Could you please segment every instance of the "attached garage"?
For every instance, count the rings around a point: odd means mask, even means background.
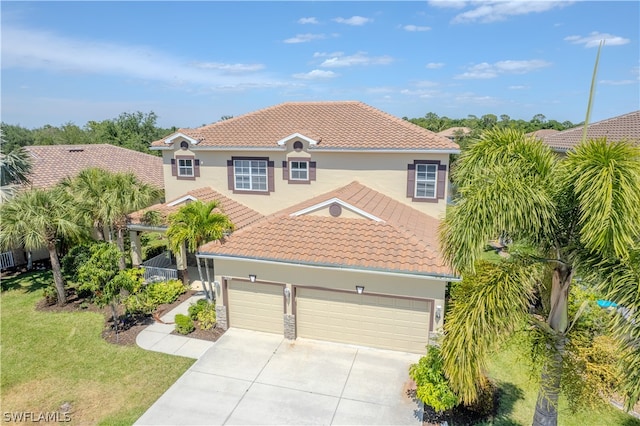
[[[282,285],[259,283],[232,279],[227,281],[227,289],[226,294],[228,299],[226,303],[228,307],[228,326],[234,327],[281,334],[283,333],[283,322],[284,304],[283,289]]]
[[[298,338],[302,337],[402,351],[423,353],[427,344],[431,327],[431,316],[433,301],[428,300],[363,294],[297,287],[296,292],[295,307]]]

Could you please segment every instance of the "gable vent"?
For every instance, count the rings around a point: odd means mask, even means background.
[[[69,149],[70,154],[71,153],[78,152],[84,152],[84,149],[79,148],[77,149]]]

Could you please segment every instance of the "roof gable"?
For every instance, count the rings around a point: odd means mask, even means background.
[[[338,101],[334,102],[298,102],[284,103],[195,129],[179,129],[180,133],[199,141],[198,149],[231,149],[235,148],[274,149],[283,149],[279,144],[296,134],[316,142],[310,146],[310,150],[409,150],[457,152],[460,148],[452,141],[414,124],[369,106],[361,102],[351,101]],[[152,143],[158,150],[167,145],[166,138]]]

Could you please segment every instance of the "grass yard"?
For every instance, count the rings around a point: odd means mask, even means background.
[[[514,345],[510,345],[492,357],[489,366],[490,374],[508,394],[501,403],[499,417],[492,423],[496,425],[530,425],[532,420],[537,396],[538,386],[530,377],[527,355]],[[640,420],[610,406],[604,406],[597,410],[586,410],[572,414],[561,400],[558,424],[565,426],[615,425],[628,426],[640,426]]]
[[[36,311],[34,307],[42,297],[42,286],[53,279],[50,272],[36,272],[2,280],[1,311],[1,352],[0,356],[1,378],[0,396],[2,412],[56,412],[65,401],[71,404],[71,424],[132,424],[195,361],[190,359],[146,351],[140,348],[111,345],[101,338],[105,318],[101,314],[90,312],[53,313]]]

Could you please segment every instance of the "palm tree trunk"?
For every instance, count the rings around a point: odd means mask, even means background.
[[[121,253],[119,261],[119,270],[123,270],[126,269],[125,253],[124,244],[124,240],[123,229],[119,226],[117,229],[117,245]]]
[[[48,242],[47,247],[49,253],[56,291],[57,291],[57,304],[61,306],[66,304],[66,296],[64,286],[64,281],[62,276],[61,269],[56,249],[54,242]]]
[[[560,389],[565,343],[565,334],[568,324],[568,297],[573,274],[572,268],[568,264],[561,263],[553,270],[550,311],[548,321],[550,327],[555,331],[555,335],[551,336],[554,340],[553,346],[549,348],[551,352],[542,369],[540,386],[533,421],[533,426],[556,426],[558,418],[558,400]]]

